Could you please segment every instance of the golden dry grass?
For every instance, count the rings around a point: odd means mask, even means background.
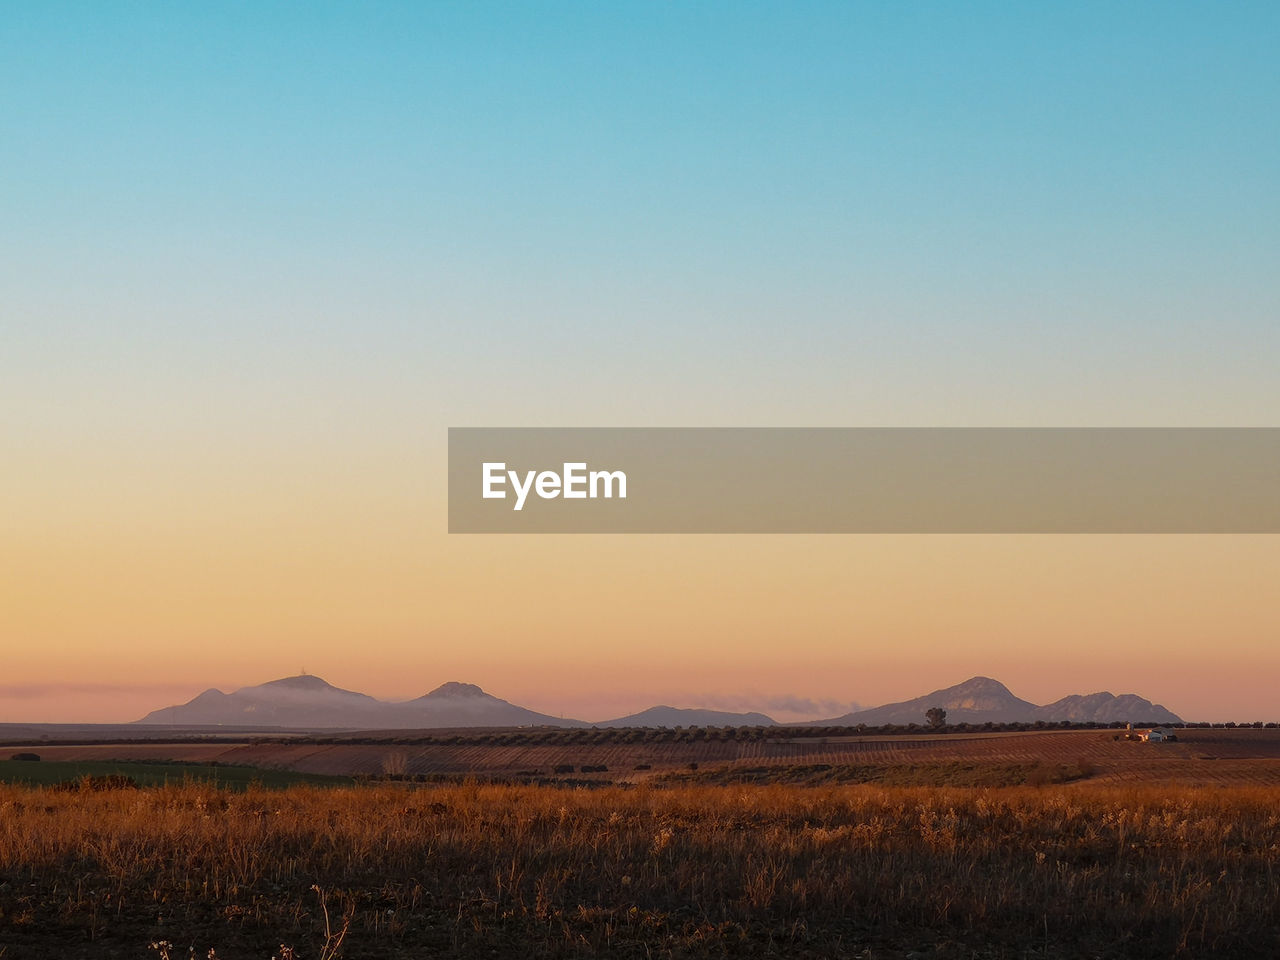
[[[174,956],[267,958],[286,944],[302,959],[321,955],[328,909],[331,935],[346,927],[342,956],[350,958],[490,956],[1131,957],[1272,957],[1280,955],[1280,900],[1274,867],[1280,851],[1280,788],[1111,788],[1091,786],[994,789],[686,785],[582,790],[468,784],[411,790],[393,786],[232,793],[191,785],[73,793],[0,786],[0,957],[154,957],[147,944],[168,939]]]

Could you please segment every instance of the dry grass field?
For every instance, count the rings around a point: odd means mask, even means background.
[[[1280,789],[1100,785],[1084,780],[1067,785],[999,788],[665,784],[661,782],[584,789],[469,783],[230,791],[199,784],[107,789],[0,786],[0,958],[219,958],[656,957],[968,958],[1273,957],[1280,955]]]

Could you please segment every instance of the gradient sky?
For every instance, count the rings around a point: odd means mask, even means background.
[[[20,4],[0,21],[0,721],[130,720],[160,705],[306,670],[381,697],[411,697],[454,678],[545,712],[601,719],[660,701],[764,709],[786,719],[899,699],[985,673],[1038,703],[1090,690],[1135,691],[1194,719],[1278,719],[1280,537],[449,537],[444,531],[447,426],[710,425],[1275,426],[1280,409],[1280,8],[1273,4],[733,4]]]

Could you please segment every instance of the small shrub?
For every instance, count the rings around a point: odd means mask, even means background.
[[[108,775],[86,775],[77,780],[64,781],[54,785],[53,790],[60,792],[95,792],[125,789],[137,789],[139,784],[131,777],[119,774]]]
[[[1052,779],[1049,770],[1038,764],[1027,773],[1025,782],[1028,786],[1041,787],[1050,783]]]

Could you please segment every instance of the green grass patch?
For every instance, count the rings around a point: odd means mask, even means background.
[[[207,783],[219,787],[242,790],[251,785],[282,789],[298,784],[333,786],[349,785],[355,781],[349,777],[329,776],[233,765],[211,765],[177,762],[103,761],[44,761],[0,760],[0,782],[36,786],[53,786],[61,784],[77,784],[86,778],[126,777],[138,786],[156,786],[194,781]]]

